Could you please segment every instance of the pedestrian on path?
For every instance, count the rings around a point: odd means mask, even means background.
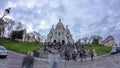
[[[64,54],[65,52],[65,60],[69,61],[70,59],[70,51],[69,50],[65,50]]]
[[[28,51],[27,54],[28,55],[24,57],[22,63],[22,68],[33,68],[34,59],[33,54],[33,52],[32,51]]]
[[[76,60],[77,56],[76,52],[73,52],[72,57],[73,60],[76,61],[77,61],[77,58]]]
[[[83,60],[83,53],[81,49],[79,52],[79,55],[82,63]]]
[[[92,62],[93,60],[94,54],[92,49],[91,51],[90,49],[90,55]]]
[[[95,49],[93,49],[94,57],[98,56],[97,55],[97,53]]]
[[[60,64],[61,60],[60,56],[58,52],[59,51],[54,49],[52,50],[51,51],[51,52],[48,56],[50,66],[49,64],[49,68],[60,68]]]

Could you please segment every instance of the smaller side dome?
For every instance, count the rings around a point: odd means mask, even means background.
[[[52,29],[51,27],[49,34],[52,34],[54,31],[54,25],[52,25]]]
[[[66,29],[67,35],[69,33],[70,35],[70,30],[68,29],[68,25],[66,25]]]

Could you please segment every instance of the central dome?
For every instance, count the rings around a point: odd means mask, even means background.
[[[61,23],[61,19],[59,19],[59,23],[56,25],[56,29],[64,29],[64,25]]]

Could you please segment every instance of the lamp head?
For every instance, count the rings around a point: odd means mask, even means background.
[[[9,9],[5,9],[4,14],[4,15],[8,15],[10,13],[10,9],[12,8],[7,8]]]

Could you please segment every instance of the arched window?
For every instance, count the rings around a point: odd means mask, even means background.
[[[54,40],[54,43],[56,43],[56,40]]]
[[[60,37],[60,33],[59,31],[59,35]]]
[[[54,33],[57,34],[57,32]]]
[[[64,32],[61,33],[64,34]]]
[[[66,38],[69,39],[69,36]]]
[[[50,36],[50,39],[52,39],[52,36]]]
[[[65,40],[62,40],[62,44],[66,43],[65,42]]]

